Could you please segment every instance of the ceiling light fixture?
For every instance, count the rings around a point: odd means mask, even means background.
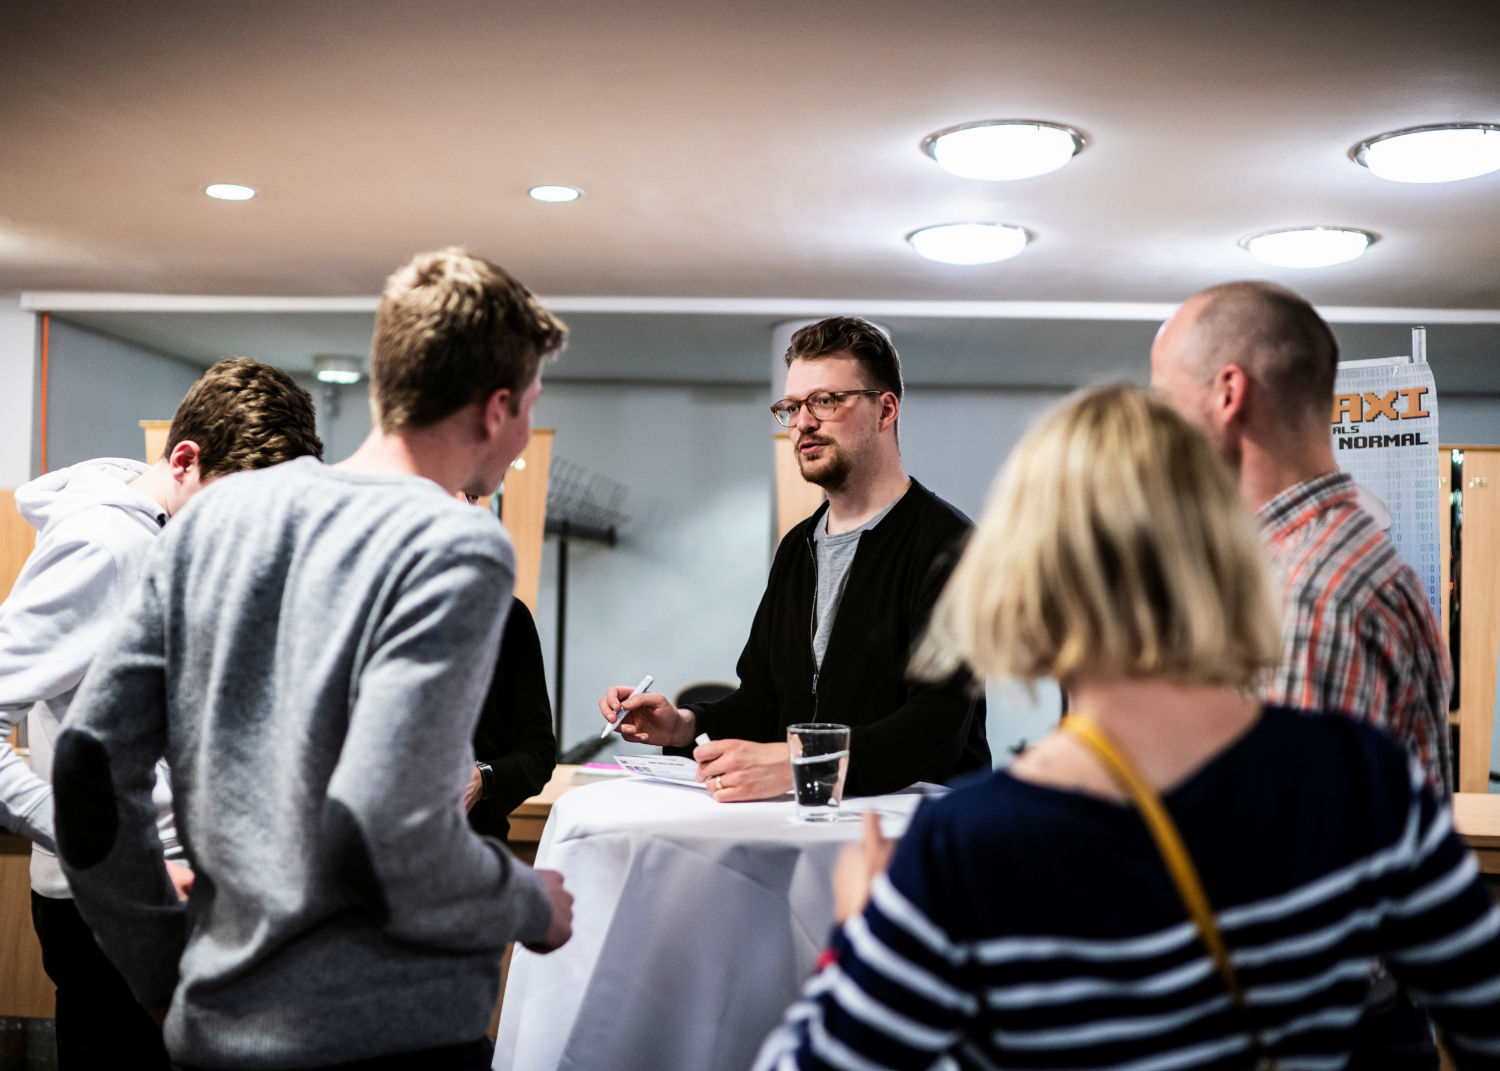
[[[1378,238],[1374,233],[1358,229],[1320,226],[1269,231],[1242,238],[1238,244],[1262,262],[1283,267],[1302,268],[1324,267],[1353,260],[1363,254]]]
[[[564,203],[577,200],[583,195],[583,191],[575,187],[563,185],[539,185],[529,189],[528,193],[535,200],[551,203]]]
[[[998,262],[1016,257],[1025,247],[1032,236],[1024,228],[1011,224],[983,222],[967,222],[937,225],[921,228],[908,234],[906,239],[920,255],[930,260],[954,265],[974,265]]]
[[[1416,127],[1389,132],[1361,142],[1350,150],[1350,157],[1379,177],[1404,183],[1432,183],[1454,181],[1475,177],[1500,170],[1500,125],[1483,123],[1451,123]]]
[[[245,185],[230,183],[214,183],[205,187],[204,192],[209,197],[221,200],[232,201],[246,201],[256,196],[257,191],[253,188]]]
[[[1037,120],[985,120],[946,128],[929,135],[921,143],[921,149],[947,171],[961,177],[988,180],[1014,180],[1052,172],[1063,166],[1086,146],[1084,134],[1072,127]]]
[[[356,385],[363,378],[364,372],[363,361],[359,357],[340,355],[321,354],[313,356],[312,363],[315,376],[322,383],[341,385]]]

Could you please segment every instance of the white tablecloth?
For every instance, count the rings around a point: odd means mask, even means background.
[[[822,825],[795,822],[792,800],[718,805],[702,790],[630,779],[589,785],[564,794],[554,806],[538,849],[537,865],[562,871],[575,898],[573,939],[559,951],[540,957],[517,946],[509,969],[493,1067],[499,1070],[743,1071],[809,975],[832,927],[831,875],[841,846],[860,838],[859,810],[876,809],[888,836],[900,835],[920,796],[900,795],[845,801],[846,819]]]

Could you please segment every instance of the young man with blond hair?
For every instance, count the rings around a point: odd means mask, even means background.
[[[0,737],[0,819],[32,840],[32,915],[48,975],[57,987],[55,1020],[59,1065],[65,1071],[117,1062],[141,1068],[167,1067],[160,1034],[98,947],[74,905],[55,853],[51,776],[53,745],[86,670],[99,652],[139,580],[147,554],[164,525],[204,486],[226,474],[270,466],[302,455],[321,456],[312,400],[286,373],[241,357],[213,364],[191,388],[175,413],[163,456],[151,465],[123,458],[99,458],[45,474],[17,491],[17,507],[40,536],[0,613],[0,731],[26,716],[31,748],[30,768]],[[168,772],[163,764],[155,772],[150,800],[168,872],[179,891],[191,882],[173,821]]]
[[[371,381],[376,426],[354,455],[332,467],[302,461],[238,480],[232,494],[209,490],[156,549],[127,620],[97,661],[57,746],[58,843],[82,912],[140,1000],[165,1018],[166,1046],[178,1068],[487,1068],[487,1024],[495,1003],[501,951],[513,938],[548,952],[570,936],[571,898],[555,873],[531,870],[466,825],[462,795],[473,771],[472,732],[485,694],[514,580],[514,554],[502,527],[454,496],[492,493],[528,439],[542,361],[561,349],[567,330],[500,266],[452,248],[418,257],[388,279],[377,315]],[[157,858],[154,831],[139,815],[144,773],[164,750],[172,766],[182,840],[197,877],[186,911],[176,903]]]

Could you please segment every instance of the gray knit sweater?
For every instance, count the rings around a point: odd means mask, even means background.
[[[60,853],[80,910],[143,1004],[171,1002],[165,1041],[175,1061],[207,1068],[313,1066],[478,1039],[495,1005],[500,954],[506,941],[539,939],[550,925],[550,904],[535,874],[466,824],[460,799],[472,767],[471,736],[489,680],[513,586],[513,552],[499,523],[421,478],[357,476],[302,459],[260,472],[227,476],[199,495],[158,540],[124,621],[92,665],[57,743],[54,771]],[[164,754],[171,766],[179,833],[198,878],[186,908],[176,904],[161,861],[150,797],[155,760]]]

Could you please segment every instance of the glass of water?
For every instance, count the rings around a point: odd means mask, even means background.
[[[833,821],[837,819],[848,765],[850,730],[848,726],[830,723],[809,723],[790,725],[787,732],[796,799],[796,815],[799,820],[811,822]]]

